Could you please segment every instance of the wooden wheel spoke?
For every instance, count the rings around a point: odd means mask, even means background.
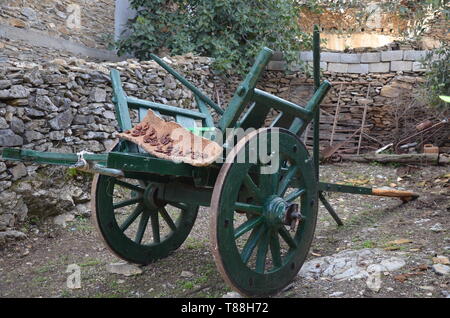
[[[122,232],[126,231],[128,228],[136,219],[143,211],[144,209],[142,204],[139,204],[134,210],[125,220],[119,227],[120,228]]]
[[[256,226],[262,222],[263,218],[262,216],[254,218],[248,220],[242,224],[237,228],[236,229],[234,235],[235,239],[239,238],[241,236],[251,230]]]
[[[163,207],[159,209],[159,212],[164,220],[172,231],[175,231],[177,228],[175,224],[167,211],[164,207]]]
[[[143,213],[140,219],[140,220],[136,234],[135,239],[135,243],[140,244],[141,244],[147,226],[150,216],[148,213]]]
[[[137,185],[131,184],[127,182],[117,179],[115,180],[115,184],[131,190],[139,192],[144,192],[144,189],[141,187]]]
[[[294,178],[299,168],[297,165],[292,165],[294,166],[290,166],[286,174],[282,179],[280,182],[277,193],[279,196],[283,197],[290,184],[292,180],[292,178]]]
[[[151,222],[153,238],[154,243],[160,243],[160,229],[159,222],[158,211],[152,211],[150,216],[151,220]]]
[[[255,249],[260,238],[265,229],[264,225],[260,225],[255,228],[254,228],[243,249],[242,248],[241,257],[242,261],[246,264],[247,264],[254,250]]]
[[[270,248],[274,267],[277,268],[282,266],[282,262],[280,245],[279,240],[278,234],[274,231],[271,235],[270,240]]]
[[[243,182],[244,182],[245,187],[255,196],[257,200],[261,203],[264,201],[264,197],[261,191],[256,185],[250,176],[250,175],[247,174],[244,178]]]
[[[296,243],[287,229],[283,226],[279,229],[279,234],[288,245],[291,248],[295,248],[297,247],[297,243]]]
[[[260,273],[264,273],[267,254],[269,245],[270,237],[270,233],[267,229],[262,235],[262,236],[259,242],[257,251],[256,260],[256,265],[255,270]]]
[[[113,209],[116,209],[128,206],[139,202],[143,200],[142,199],[141,197],[137,197],[135,198],[134,198],[126,200],[113,204]]]
[[[235,210],[242,211],[258,215],[261,215],[262,213],[263,207],[261,206],[244,203],[240,202],[236,202],[234,208]]]
[[[305,189],[297,189],[286,196],[285,199],[288,203],[289,202],[293,201],[305,193]]]

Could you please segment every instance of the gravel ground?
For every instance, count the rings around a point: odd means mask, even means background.
[[[402,260],[401,268],[380,271],[377,288],[372,287],[367,277],[351,276],[347,279],[339,280],[335,276],[319,275],[315,277],[297,276],[289,287],[275,297],[431,297],[438,298],[447,297],[450,292],[450,276],[435,270],[446,266],[450,252],[450,197],[448,167],[402,167],[369,164],[342,163],[322,166],[321,181],[336,182],[366,186],[388,186],[413,190],[422,195],[416,200],[403,205],[398,199],[346,194],[330,194],[327,198],[345,223],[339,228],[321,205],[319,212],[318,224],[307,261],[309,265],[319,264],[325,256],[331,257],[346,251],[377,251],[388,257],[396,257]],[[27,234],[26,239],[10,243],[0,251],[0,297],[193,297],[200,298],[221,297],[231,291],[217,271],[209,246],[209,208],[201,208],[197,221],[190,235],[183,245],[169,257],[147,266],[138,268],[134,276],[126,276],[109,272],[107,265],[120,262],[103,244],[89,218],[76,218],[64,228],[49,221],[28,220],[19,230]],[[73,273],[71,264],[77,264],[81,275],[80,288],[67,288]]]

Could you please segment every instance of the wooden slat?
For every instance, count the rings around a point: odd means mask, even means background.
[[[127,97],[123,90],[120,77],[120,73],[116,70],[112,69],[110,73],[113,90],[113,100],[115,107],[116,116],[118,121],[119,127],[124,131],[132,128],[131,120],[129,115],[129,111]]]
[[[196,126],[196,121],[192,118],[191,118],[184,116],[180,115],[176,115],[176,119],[177,123],[178,123],[185,128],[195,128]]]
[[[143,108],[139,108],[138,113],[139,118],[139,122],[141,122],[144,118],[146,116],[148,109]]]

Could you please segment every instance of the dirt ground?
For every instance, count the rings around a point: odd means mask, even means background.
[[[297,277],[289,287],[275,297],[367,297],[445,297],[450,291],[450,276],[439,275],[432,270],[433,258],[438,255],[450,257],[450,206],[449,167],[399,167],[391,165],[342,163],[321,166],[321,181],[336,182],[366,186],[388,186],[413,190],[422,195],[416,200],[403,205],[398,199],[346,194],[329,194],[328,199],[346,225],[338,227],[322,206],[320,206],[318,223],[308,260],[318,257],[332,255],[346,249],[378,248],[400,252],[406,260],[406,265],[397,271],[385,274],[382,278],[383,284],[378,293],[368,289],[364,279],[337,282],[325,279],[310,281]],[[98,297],[102,298],[119,297],[189,297],[207,298],[220,297],[232,290],[224,282],[217,271],[209,246],[209,208],[202,208],[191,234],[182,246],[169,257],[142,268],[143,274],[128,277],[108,272],[105,265],[120,262],[103,244],[89,218],[77,218],[65,228],[53,224],[49,221],[28,220],[19,230],[27,234],[27,239],[10,243],[0,251],[0,297]],[[67,288],[67,279],[71,273],[67,267],[72,264],[77,264],[81,270],[81,289],[71,289]],[[437,223],[441,223],[441,230],[436,232],[430,229]],[[406,243],[394,244],[388,242],[402,240]]]

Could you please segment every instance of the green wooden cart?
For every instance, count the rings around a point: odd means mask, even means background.
[[[186,240],[194,224],[200,206],[210,207],[210,236],[212,252],[219,271],[232,288],[246,296],[263,296],[277,293],[287,285],[299,271],[308,253],[314,235],[319,199],[339,225],[343,224],[321,192],[327,191],[394,196],[407,200],[417,197],[413,192],[387,191],[319,182],[318,139],[319,105],[331,87],[329,82],[320,83],[319,68],[319,34],[316,28],[314,35],[314,67],[316,90],[309,102],[303,108],[254,87],[274,52],[266,48],[261,51],[249,73],[237,89],[227,108],[223,110],[198,89],[156,56],[151,56],[154,60],[193,92],[199,112],[128,97],[123,91],[118,71],[112,69],[111,74],[117,120],[121,131],[131,130],[130,109],[136,110],[141,119],[149,108],[160,114],[173,117],[179,123],[188,129],[214,127],[223,132],[230,128],[257,128],[233,145],[223,144],[228,154],[223,163],[215,163],[205,167],[199,167],[156,158],[128,141],[122,140],[110,152],[101,154],[82,153],[76,154],[41,152],[22,149],[4,148],[2,154],[3,160],[16,160],[76,167],[95,173],[92,188],[92,212],[99,232],[111,251],[119,257],[132,263],[148,264],[169,255]],[[240,155],[254,151],[254,140],[275,136],[279,139],[274,155],[280,159],[277,169],[272,173],[262,173],[267,164],[260,161],[237,162]],[[315,128],[313,156],[312,157],[299,137],[313,119]],[[264,123],[272,108],[280,112],[269,125]],[[216,124],[208,107],[213,109],[220,118]]]

